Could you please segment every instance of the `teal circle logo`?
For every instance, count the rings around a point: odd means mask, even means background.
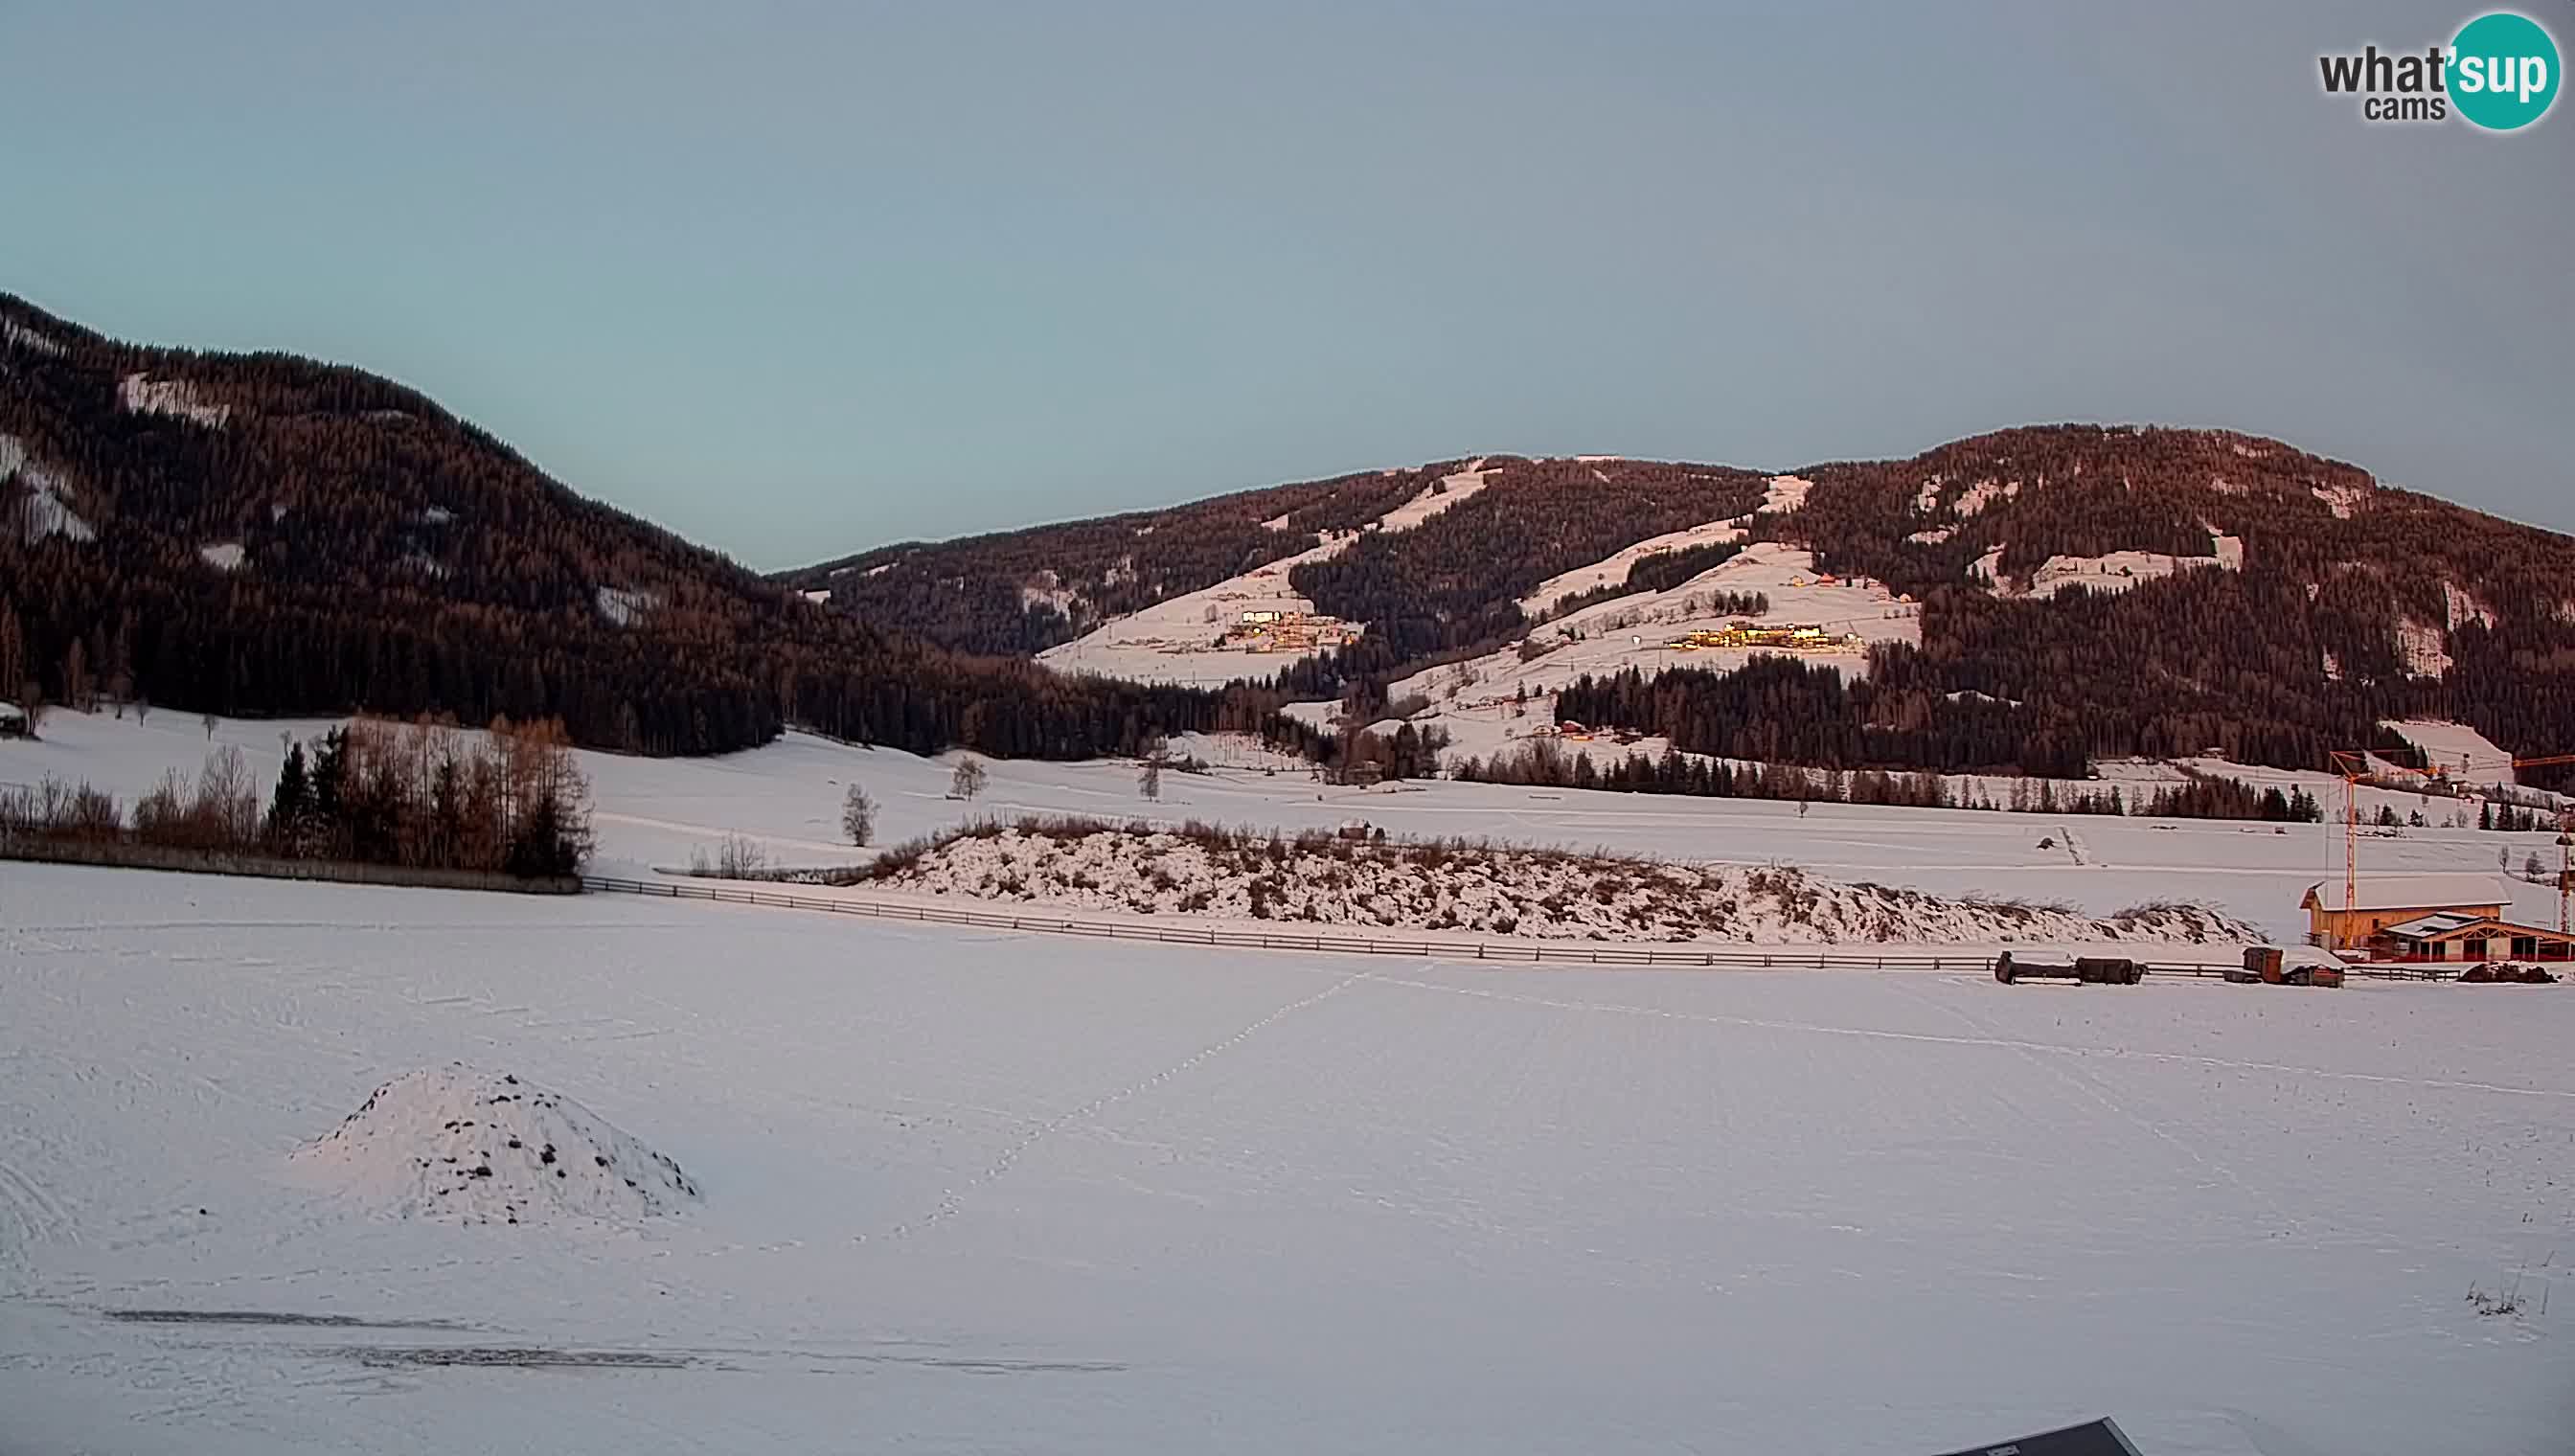
[[[2481,15],[2460,30],[2452,43],[2446,83],[2451,102],[2466,121],[2491,131],[2514,131],[2536,122],[2550,109],[2559,88],[2561,67],[2558,48],[2547,30],[2528,17],[2507,11]]]

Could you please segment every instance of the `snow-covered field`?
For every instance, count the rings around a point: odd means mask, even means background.
[[[1220,640],[1253,612],[1291,614],[1307,619],[1314,631],[1336,631],[1343,625],[1332,619],[1315,617],[1315,606],[1293,589],[1288,576],[1295,567],[1332,558],[1347,550],[1363,533],[1353,531],[1325,539],[1313,548],[1194,592],[1176,596],[1105,623],[1081,637],[1038,653],[1039,661],[1059,671],[1151,683],[1214,687],[1240,680],[1271,678],[1305,655],[1300,653],[1262,651],[1246,646],[1220,646]],[[1483,490],[1487,473],[1471,465],[1446,477],[1366,527],[1368,531],[1396,532],[1410,529]]]
[[[1165,773],[1158,802],[1141,800],[1133,763],[991,761],[991,787],[971,804],[946,798],[953,756],[934,759],[791,734],[763,748],[716,758],[648,759],[584,751],[579,758],[594,782],[600,873],[637,874],[681,866],[731,832],[753,839],[776,865],[848,865],[872,856],[840,840],[838,822],[845,785],[858,781],[880,802],[879,841],[886,844],[990,816],[1081,813],[1175,825],[1192,818],[1238,827],[1332,830],[1357,817],[1398,837],[1473,837],[1704,862],[1787,863],[1836,880],[1872,880],[1949,896],[1983,893],[2067,904],[2096,916],[2155,899],[2209,903],[2294,941],[2306,928],[2295,901],[2306,885],[2342,874],[2341,827],[1852,806],[1690,798],[1433,781],[1360,789],[1322,785],[1292,767],[1262,773],[1263,754],[1237,740],[1189,739],[1181,745],[1224,767],[1207,774]],[[244,747],[265,794],[276,769],[281,731],[305,737],[325,725],[222,721],[209,741],[197,718],[159,711],[145,723],[54,712],[39,742],[0,741],[0,783],[86,778],[130,801],[173,767],[194,772],[209,744]],[[2496,870],[2501,857],[2518,869],[2533,852],[2555,863],[2554,835],[2435,827],[2369,831],[2361,846],[2363,874]],[[2335,779],[2210,761],[2203,765],[2263,785],[2302,786],[2336,808]],[[2517,916],[2554,924],[2555,891],[2513,879],[2509,884]],[[2103,773],[2133,787],[2179,777],[2164,766],[2105,764]],[[2404,813],[2427,802],[2415,795],[2364,789],[2364,813],[2384,802]],[[1988,796],[2003,802],[2008,780],[1986,780]]]
[[[2366,984],[2335,992],[2206,985],[2000,987],[1984,976],[1501,970],[1150,945],[1083,944],[624,898],[565,901],[10,864],[0,872],[0,1450],[165,1453],[796,1450],[1820,1452],[1920,1456],[2110,1413],[2153,1456],[2562,1455],[2575,1412],[2563,1339],[2575,1242],[2575,996],[2562,988]],[[459,1061],[548,1088],[688,1169],[699,1199],[663,1214],[475,1223],[375,1210],[306,1188],[291,1158],[401,1072]]]
[[[1740,667],[1766,649],[1673,650],[1668,644],[1693,632],[1718,630],[1737,620],[1820,626],[1830,638],[1858,637],[1856,649],[1793,654],[1856,678],[1867,671],[1866,647],[1878,643],[1920,644],[1919,607],[1897,601],[1881,584],[1819,580],[1813,556],[1803,549],[1763,542],[1673,588],[1603,601],[1531,630],[1530,639],[1547,650],[1524,662],[1515,647],[1419,673],[1390,686],[1392,697],[1425,696],[1452,736],[1455,752],[1484,757],[1509,748],[1529,727],[1553,722],[1554,694],[1580,677],[1605,678],[1633,668],[1649,678],[1677,667],[1723,673]],[[1767,597],[1770,611],[1757,616],[1718,609],[1719,595],[1753,593]]]

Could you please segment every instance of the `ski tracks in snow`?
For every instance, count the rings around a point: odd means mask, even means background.
[[[52,1195],[5,1157],[0,1157],[0,1291],[11,1281],[7,1272],[14,1264],[22,1273],[32,1265],[32,1249],[39,1243],[79,1244],[82,1240],[74,1221]]]
[[[1359,971],[1338,978],[1324,989],[1277,1008],[1228,1036],[1143,1079],[1101,1095],[1031,1128],[1008,1146],[987,1167],[945,1193],[933,1210],[874,1235],[856,1234],[854,1242],[883,1242],[904,1238],[951,1219],[963,1210],[966,1198],[1006,1175],[1025,1154],[1064,1129],[1097,1117],[1116,1106],[1161,1087],[1251,1039],[1272,1025],[1336,995],[1356,983],[1374,978]]]

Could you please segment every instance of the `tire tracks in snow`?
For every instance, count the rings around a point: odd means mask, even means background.
[[[1162,1086],[1242,1044],[1274,1024],[1332,997],[1356,983],[1374,978],[1361,971],[1340,977],[1320,991],[1275,1009],[1237,1031],[1150,1076],[1097,1097],[1031,1128],[1007,1147],[983,1170],[945,1192],[933,1210],[874,1235],[855,1234],[854,1243],[887,1242],[908,1237],[951,1219],[963,1210],[966,1198],[1008,1174],[1018,1161],[1041,1143],[1078,1122],[1092,1119],[1116,1106]]]

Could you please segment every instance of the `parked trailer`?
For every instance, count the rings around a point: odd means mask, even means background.
[[[2024,978],[2072,980],[2088,984],[2134,985],[2141,981],[2145,973],[2144,967],[2134,960],[2116,957],[2078,957],[2069,963],[2043,963],[2016,960],[2010,951],[2004,951],[1994,962],[1994,977],[2006,986]]]

